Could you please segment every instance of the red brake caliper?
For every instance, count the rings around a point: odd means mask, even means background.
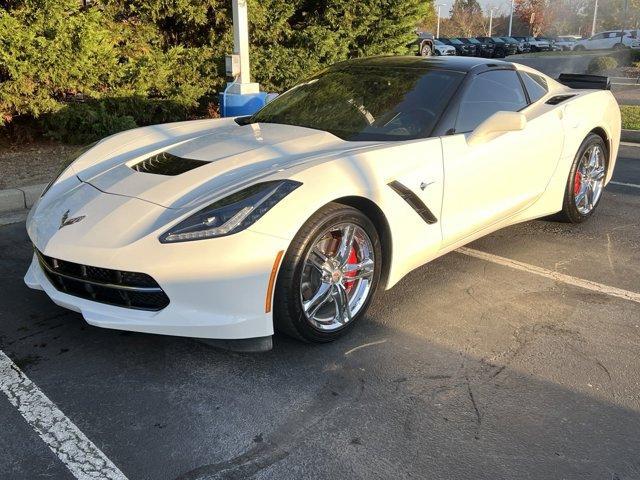
[[[578,194],[580,191],[582,183],[582,177],[580,172],[578,171],[577,170],[574,179],[574,196]]]
[[[358,260],[355,248],[352,245],[348,259],[347,264],[353,265],[358,263]],[[347,292],[349,292],[355,283],[355,281],[345,281],[344,285]],[[356,271],[344,273],[344,277],[348,278],[356,275],[358,273]]]

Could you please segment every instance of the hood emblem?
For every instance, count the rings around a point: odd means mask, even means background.
[[[59,230],[63,228],[64,227],[77,223],[83,220],[86,216],[84,215],[71,218],[69,218],[70,210],[67,210],[63,215],[60,222],[59,229]]]

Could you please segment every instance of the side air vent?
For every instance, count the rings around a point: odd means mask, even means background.
[[[146,159],[130,167],[134,170],[141,173],[149,173],[170,176],[176,176],[209,163],[201,160],[188,159],[179,157],[167,152],[162,152]]]
[[[567,100],[576,96],[577,95],[558,95],[553,97],[552,97],[545,102],[546,104],[553,105],[557,105]]]
[[[427,224],[433,224],[437,222],[437,219],[429,209],[416,194],[401,183],[397,181],[391,181],[388,185],[406,201]]]

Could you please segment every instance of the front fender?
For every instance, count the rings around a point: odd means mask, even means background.
[[[441,140],[437,138],[416,141],[391,143],[387,146],[370,151],[360,152],[309,167],[289,177],[304,184],[285,198],[254,225],[250,229],[256,232],[281,237],[290,242],[308,219],[325,205],[343,197],[359,197],[369,200],[380,208],[389,226],[391,242],[387,288],[390,288],[408,272],[436,257],[442,241],[440,222],[429,225],[419,216],[413,208],[387,184],[398,179],[409,188],[415,189],[421,174],[435,176],[429,192],[423,193],[429,208],[440,218],[443,182]]]

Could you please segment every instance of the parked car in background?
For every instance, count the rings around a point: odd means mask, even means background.
[[[503,58],[509,55],[517,54],[517,46],[513,44],[509,44],[505,42],[499,37],[475,37],[479,39],[477,40],[485,41],[494,46],[492,57],[497,58]]]
[[[555,39],[554,38],[539,36],[534,38],[539,42],[545,42],[549,43],[550,47],[550,51],[562,51],[563,49],[560,45],[556,45]]]
[[[559,36],[554,38],[555,45],[561,47],[563,51],[571,51],[575,48],[576,42],[582,37],[574,36]]]
[[[479,57],[483,57],[490,58],[491,56],[491,48],[488,43],[484,43],[475,38],[471,37],[469,38],[457,37],[457,41],[458,40],[466,44],[475,46],[475,56]]]
[[[640,49],[640,42],[638,38],[638,30],[616,30],[614,31],[607,31],[598,33],[588,39],[584,39],[577,42],[574,47],[574,50],[594,50],[617,49],[625,48]]]
[[[531,50],[532,52],[547,51],[551,51],[551,44],[547,41],[538,40],[534,37],[530,36],[516,36],[512,37],[520,41],[526,42],[530,44]]]
[[[502,40],[508,44],[514,45],[516,48],[516,53],[528,53],[529,50],[530,52],[530,46],[524,42],[520,42],[512,37],[504,36],[505,37],[500,37]],[[526,49],[525,47],[526,44]]]
[[[437,39],[447,45],[449,45],[455,48],[457,55],[464,56],[475,56],[475,46],[467,44],[456,38],[451,38],[441,37]]]
[[[417,32],[417,36],[416,40],[409,45],[415,49],[416,56],[417,55],[425,57],[435,55],[435,51],[434,38],[433,34],[424,32]]]
[[[519,47],[519,51],[522,53],[527,53],[531,52],[531,45],[523,39],[526,37],[513,37],[513,36],[509,38],[512,38],[518,42]]]
[[[436,39],[434,41],[434,51],[435,55],[440,56],[446,56],[457,55],[456,48],[450,45],[448,45]]]

